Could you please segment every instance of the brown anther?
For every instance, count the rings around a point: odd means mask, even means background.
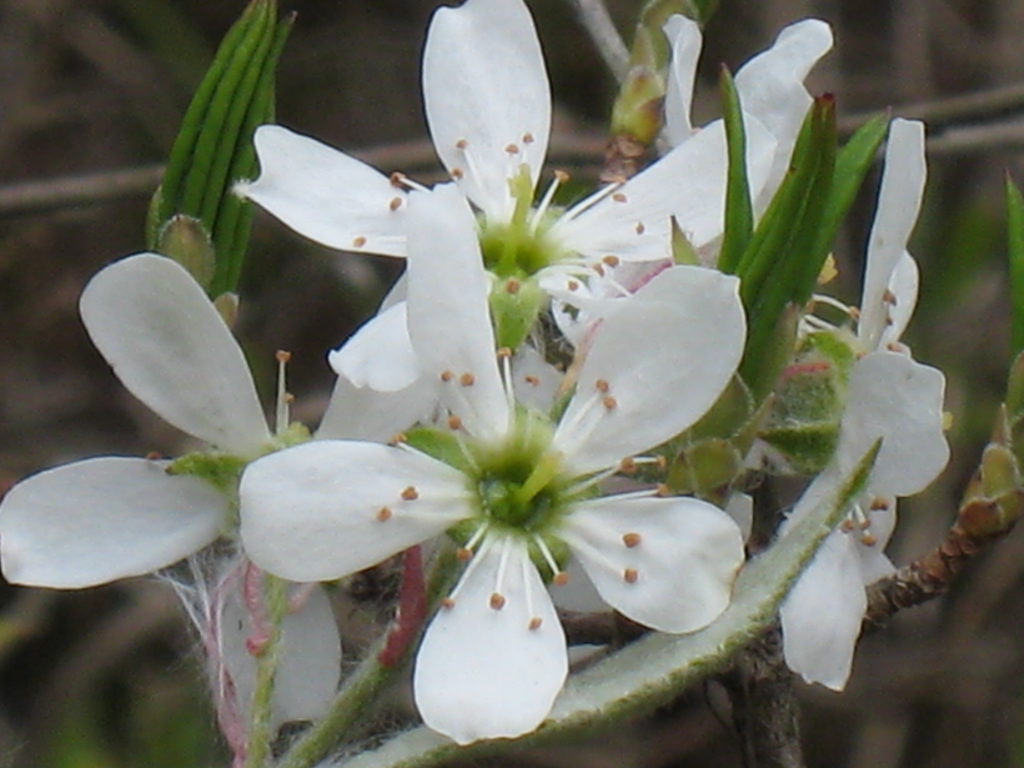
[[[632,584],[636,583],[639,577],[638,570],[631,568],[626,568],[623,572],[623,578],[627,583]]]
[[[842,521],[840,528],[845,532],[849,532],[853,530],[855,526],[855,524],[851,519],[847,518]]]
[[[597,379],[595,382],[595,386],[597,390],[603,393],[609,392],[610,388],[609,382],[605,379]]]
[[[564,586],[568,584],[570,579],[569,574],[563,571],[554,574],[552,581],[553,584],[559,586]]]
[[[877,538],[873,535],[869,533],[865,533],[861,538],[861,542],[866,546],[873,546],[877,544]]]
[[[610,411],[615,409],[618,405],[617,400],[612,396],[608,395],[602,398],[602,403],[605,408]]]
[[[890,290],[886,289],[883,294],[883,302],[887,304],[895,306],[897,303],[897,298],[895,294]]]
[[[283,399],[287,403],[292,403],[295,401],[295,397],[292,393],[286,392]]]
[[[443,609],[452,609],[455,605],[455,601],[450,597],[441,598],[440,605]]]
[[[672,495],[671,490],[667,484],[663,483],[657,485],[655,490],[655,494],[660,497],[664,497]]]
[[[456,556],[459,561],[464,562],[468,562],[472,558],[473,554],[472,550],[465,547],[461,547],[456,550]]]
[[[569,280],[567,284],[568,289],[571,291],[577,291],[581,285],[577,281],[573,280]]]
[[[560,184],[565,184],[571,179],[570,174],[563,170],[555,170],[554,175]]]
[[[406,175],[404,173],[396,171],[396,172],[391,173],[389,179],[392,186],[401,189],[410,189]]]
[[[396,433],[388,443],[393,446],[399,444],[406,443],[408,438],[404,433]]]
[[[612,195],[613,201],[621,203],[627,202],[627,196],[623,193],[617,192]]]
[[[444,370],[440,375],[441,380],[444,382],[450,382],[454,377],[454,373],[449,370]]]
[[[848,308],[848,313],[852,319],[856,320],[860,320],[860,310],[856,307],[852,306]]]
[[[521,287],[521,283],[514,278],[511,278],[506,281],[505,288],[506,292],[513,295],[518,293]]]
[[[391,518],[393,514],[392,510],[388,506],[383,506],[377,511],[376,515],[376,519],[381,522],[385,522]]]
[[[521,141],[525,144],[530,144],[535,142],[535,138],[531,132],[527,132],[523,134]]]
[[[603,277],[605,273],[604,266],[598,262],[597,264],[590,265],[594,272],[596,272],[599,276]]]
[[[638,222],[635,226],[635,230],[637,235],[642,235],[645,231],[645,226],[642,222]]]
[[[633,458],[627,457],[620,462],[619,470],[622,474],[631,475],[637,471],[637,463]]]
[[[883,498],[875,498],[871,501],[870,508],[873,511],[887,510],[889,508],[889,504],[887,500]]]
[[[890,342],[887,346],[887,350],[893,352],[901,352],[902,350],[901,345],[897,342]]]
[[[275,354],[276,362],[283,363],[288,363],[291,359],[292,354],[288,351],[282,350],[278,350]]]
[[[623,535],[622,539],[624,545],[628,548],[636,548],[641,542],[641,536],[639,533],[631,532]]]
[[[505,150],[508,154],[512,155],[519,154],[520,150],[519,146],[513,143],[509,143],[505,148]]]
[[[506,346],[505,347],[501,347],[497,350],[496,354],[499,359],[504,359],[511,358],[513,354],[512,348]]]
[[[459,378],[459,382],[461,385],[466,387],[471,386],[475,383],[475,376],[469,372],[464,372]]]
[[[453,414],[448,417],[447,421],[448,427],[452,430],[459,430],[462,426],[462,422],[459,416]]]
[[[367,238],[363,236],[358,236],[352,240],[352,246],[356,248],[360,248],[366,245]]]
[[[543,623],[541,617],[534,617],[529,620],[528,629],[532,631],[539,629]]]
[[[392,212],[397,210],[401,205],[403,201],[401,197],[393,197],[389,203],[389,208]]]
[[[532,386],[539,386],[541,380],[537,376],[531,375],[524,376],[524,381]]]
[[[859,522],[859,528],[863,531],[870,529],[871,525],[871,521],[865,518]]]
[[[495,592],[490,596],[489,603],[490,607],[495,610],[501,610],[506,603],[506,598],[499,593]]]
[[[146,454],[145,459],[151,461],[155,461],[160,460],[164,458],[163,454],[157,451],[152,451]]]
[[[464,138],[458,140],[455,145],[457,149],[461,150],[465,150],[468,146],[468,141]]]
[[[658,470],[663,471],[667,470],[668,464],[668,458],[662,455],[656,457],[655,463]]]
[[[891,316],[887,315],[885,318],[885,324],[886,326],[890,326],[894,325],[894,321]]]
[[[415,500],[419,498],[419,494],[417,490],[414,486],[407,486],[401,493],[401,498],[408,501]]]
[[[451,169],[450,174],[453,179],[459,180],[464,177],[464,172],[461,168],[455,167]]]
[[[612,254],[608,254],[602,258],[603,263],[612,268],[617,267],[620,263],[620,258]]]

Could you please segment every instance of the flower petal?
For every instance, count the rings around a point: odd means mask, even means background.
[[[453,607],[440,609],[427,630],[417,656],[413,682],[416,704],[426,725],[462,744],[488,738],[513,738],[535,729],[546,717],[565,680],[568,668],[565,638],[553,604],[522,542],[510,538],[493,540],[476,555],[455,594]],[[505,599],[500,609],[493,608],[492,597],[497,592]]]
[[[167,463],[133,458],[104,457],[77,462],[41,472],[15,485],[0,502],[0,554],[5,578],[11,583],[58,588],[80,588],[151,572],[176,562],[216,539],[228,516],[228,499],[210,484],[198,478],[165,474]]]
[[[528,10],[522,0],[469,0],[457,8],[441,7],[433,16],[423,57],[423,89],[427,120],[437,153],[464,193],[492,220],[508,220],[513,204],[508,182],[525,162],[535,187],[547,149],[551,118],[550,88],[536,31]]]
[[[414,349],[419,359],[423,376],[433,382],[444,382],[440,389],[442,402],[458,415],[471,435],[486,440],[498,440],[507,433],[511,414],[498,369],[488,300],[490,283],[483,265],[473,214],[453,184],[448,184],[411,196],[407,220],[410,242],[408,265],[408,326]]]
[[[471,515],[465,479],[459,472],[432,458],[400,448],[364,442],[314,441],[265,456],[247,467],[239,487],[242,542],[251,560],[274,574],[296,581],[317,581],[333,579],[361,570],[444,531],[453,523]]]
[[[298,233],[330,248],[394,256],[405,256],[405,235],[402,220],[406,192],[392,183],[389,177],[366,164],[318,141],[276,125],[263,125],[256,130],[254,140],[261,171],[258,180],[236,184],[236,193],[255,202]]]
[[[950,455],[943,429],[944,376],[939,370],[920,364],[903,354],[885,351],[867,354],[854,365],[850,378],[846,411],[842,419],[836,456],[842,473],[848,474],[879,437],[883,442],[869,479],[869,487],[875,495],[908,496],[923,490],[945,466]]]
[[[93,342],[127,388],[166,421],[184,431],[219,448],[242,454],[257,453],[270,437],[245,358],[233,336],[199,285],[180,265],[167,258],[153,254],[140,254],[117,261],[96,274],[85,288],[80,301],[80,314]]]
[[[603,598],[614,608],[635,621],[663,632],[692,632],[711,623],[728,605],[735,576],[745,557],[741,530],[725,512],[706,502],[690,498],[639,498],[630,495],[620,498],[613,496],[579,504],[565,521],[561,535],[579,559]]]
[[[668,143],[672,146],[676,146],[692,136],[691,109],[697,65],[702,46],[702,37],[699,25],[688,17],[678,14],[670,17],[664,26],[665,33],[671,44],[672,51],[665,100],[665,133]]]
[[[276,674],[272,706],[272,725],[275,729],[284,722],[316,719],[325,714],[336,692],[340,676],[341,648],[337,625],[326,592],[316,586],[297,610],[288,612],[283,621],[280,658]],[[253,633],[250,616],[236,588],[225,603],[222,617],[224,662],[232,679],[237,699],[244,715],[248,719],[256,676],[256,661],[247,648],[246,641]]]
[[[864,284],[858,334],[868,348],[876,348],[885,328],[888,309],[885,294],[898,263],[905,252],[909,238],[919,214],[926,177],[924,125],[918,121],[895,119],[891,122],[885,157],[885,163],[875,217],[868,243]]]
[[[392,392],[381,392],[368,387],[356,387],[342,375],[336,381],[333,392],[315,437],[320,440],[366,440],[376,442],[388,442],[397,434],[409,428],[429,415],[437,399],[437,389],[434,383],[421,378],[404,389]]]
[[[897,345],[913,314],[917,300],[919,285],[919,272],[915,259],[905,251],[898,261],[890,277],[888,285],[889,295],[885,298],[890,300],[887,310],[888,320],[882,331],[878,344],[879,348],[887,348],[891,345]]]
[[[810,683],[819,683],[834,690],[843,690],[849,677],[854,650],[866,606],[866,597],[852,538],[842,532],[834,532],[827,537],[816,555],[795,584],[780,608],[784,645],[784,656],[788,666]]]
[[[759,209],[763,209],[783,178],[799,131],[812,100],[803,82],[816,62],[832,48],[833,38],[829,24],[816,19],[807,19],[791,25],[781,31],[772,47],[748,61],[736,74],[736,85],[743,111],[768,129],[777,142],[775,154],[766,188],[760,198]]]
[[[563,452],[568,470],[577,476],[615,465],[623,458],[654,447],[689,427],[711,406],[733,374],[741,357],[745,335],[745,319],[738,295],[738,279],[710,269],[678,265],[659,274],[633,296],[617,301],[595,333],[593,343],[580,371],[576,393],[561,420],[554,436],[554,445]]]
[[[532,346],[524,344],[516,351],[511,368],[514,374],[513,387],[517,404],[547,415],[554,404],[558,388],[564,375],[545,360],[543,356]]]
[[[367,387],[384,392],[393,392],[404,389],[417,379],[420,372],[419,363],[410,341],[407,321],[406,302],[398,302],[369,320],[338,349],[331,351],[328,356],[328,361],[335,373],[348,379],[357,387]]]

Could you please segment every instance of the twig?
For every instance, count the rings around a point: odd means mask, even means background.
[[[619,83],[623,81],[628,71],[629,63],[629,52],[614,24],[609,13],[602,0],[572,0],[581,23],[590,36],[607,67]]]

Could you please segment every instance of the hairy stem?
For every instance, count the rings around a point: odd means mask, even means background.
[[[286,582],[269,574],[263,574],[263,592],[266,626],[253,629],[260,635],[258,648],[254,648],[258,653],[258,660],[256,682],[252,700],[246,768],[263,768],[267,762],[273,737],[272,720],[272,701],[276,674],[281,652],[282,625],[287,608]]]

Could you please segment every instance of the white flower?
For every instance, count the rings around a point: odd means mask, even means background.
[[[326,581],[357,571],[448,530],[470,563],[428,628],[417,657],[414,684],[417,705],[427,725],[463,744],[482,738],[513,737],[532,730],[546,717],[568,671],[565,639],[543,577],[560,582],[568,553],[578,558],[604,599],[624,614],[655,629],[682,633],[707,625],[725,608],[743,552],[739,529],[720,509],[691,498],[661,498],[648,491],[594,499],[594,484],[617,470],[622,459],[657,445],[688,427],[711,405],[738,365],[744,341],[744,320],[735,278],[689,266],[668,270],[606,317],[579,372],[576,392],[556,426],[515,402],[508,355],[496,354],[487,301],[488,288],[471,211],[454,188],[413,195],[408,212],[409,241],[408,328],[425,375],[439,382],[457,455],[447,464],[412,448],[351,441],[316,441],[258,459],[244,473],[240,490],[243,543],[256,563],[286,578]]]
[[[548,79],[532,19],[522,0],[469,0],[459,8],[439,8],[432,20],[423,57],[423,88],[427,120],[438,155],[458,186],[480,213],[479,227],[486,265],[504,280],[540,275],[547,290],[568,290],[568,276],[588,276],[592,267],[632,260],[661,260],[669,253],[671,215],[697,247],[719,236],[723,227],[726,162],[724,130],[720,120],[623,185],[610,185],[566,211],[555,211],[550,200],[563,176],[559,173],[536,208],[530,208],[550,136],[551,106]],[[403,214],[407,201],[406,186],[329,147],[278,126],[262,126],[254,137],[262,171],[256,182],[240,185],[238,190],[303,235],[335,248],[401,256],[409,250]],[[756,191],[764,183],[776,144],[768,132],[752,125],[748,139],[751,183]]]
[[[788,596],[781,610],[787,664],[807,680],[841,691],[849,677],[853,653],[866,604],[864,586],[889,573],[893,567],[882,552],[896,524],[896,497],[912,495],[924,489],[944,467],[950,455],[943,430],[944,377],[940,371],[913,361],[899,339],[910,318],[917,296],[917,267],[906,247],[920,208],[926,175],[923,123],[898,119],[891,123],[876,214],[868,244],[867,265],[856,342],[862,356],[852,368],[836,452],[829,466],[808,488],[790,519],[798,519],[816,504],[825,503],[878,438],[883,441],[863,496],[853,507],[840,529],[831,534]]]
[[[39,473],[14,486],[0,503],[0,557],[6,579],[13,583],[62,588],[84,587],[154,571],[181,559],[216,539],[227,525],[230,499],[212,484],[195,476],[167,474],[168,462],[140,458],[102,457],[76,462]],[[166,421],[218,449],[244,458],[264,452],[271,439],[244,356],[219,314],[189,273],[169,259],[153,254],[137,254],[106,267],[92,279],[81,296],[80,310],[90,337],[127,388]]]

